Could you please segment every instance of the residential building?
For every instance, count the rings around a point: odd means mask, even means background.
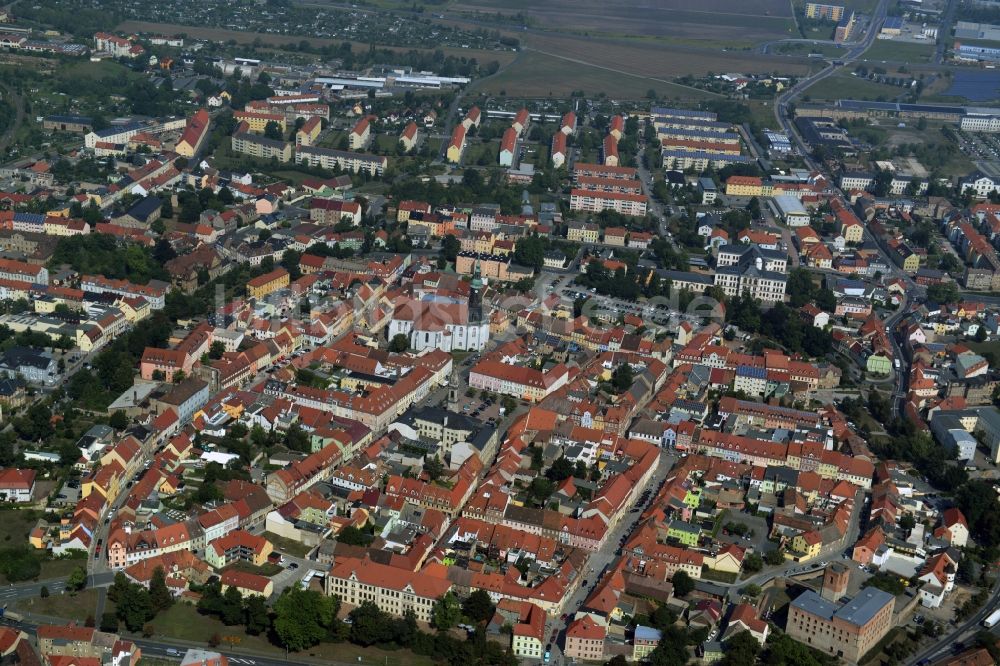
[[[248,297],[260,299],[280,289],[287,287],[290,283],[290,276],[287,270],[283,268],[278,268],[270,272],[251,279],[247,284]]]
[[[36,470],[28,469],[6,468],[0,470],[0,496],[4,501],[16,503],[26,503],[32,501],[35,487]]]
[[[274,159],[282,163],[290,162],[293,154],[291,142],[276,140],[250,133],[236,133],[231,138],[231,147],[233,152],[247,155],[259,159]]]
[[[570,659],[584,661],[604,661],[604,646],[607,630],[593,619],[590,614],[586,614],[572,622],[566,630],[565,639],[564,656]]]
[[[579,189],[572,189],[570,200],[570,209],[594,213],[598,213],[607,210],[613,210],[621,214],[640,217],[646,215],[647,205],[647,199],[644,195],[615,192],[604,192]]]
[[[406,610],[411,610],[419,622],[431,622],[436,601],[451,589],[451,584],[446,577],[440,577],[429,571],[413,571],[374,562],[367,558],[338,557],[326,578],[326,594],[338,596],[345,605],[357,606],[366,601],[371,601],[382,611],[400,618]]]
[[[185,129],[177,143],[174,150],[177,154],[190,159],[196,156],[200,151],[209,132],[210,126],[210,117],[206,109],[202,108],[197,111],[187,122]]]

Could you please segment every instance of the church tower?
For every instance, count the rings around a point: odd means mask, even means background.
[[[468,300],[468,322],[470,326],[478,324],[483,321],[482,294],[484,287],[483,281],[481,276],[480,263],[477,259],[475,264],[470,293]]]

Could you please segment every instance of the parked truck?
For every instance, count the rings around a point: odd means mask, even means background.
[[[983,627],[991,628],[997,624],[1000,620],[1000,607],[994,611],[982,621]]]

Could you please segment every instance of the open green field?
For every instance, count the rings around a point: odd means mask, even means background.
[[[684,75],[703,76],[710,72],[775,73],[790,75],[801,75],[822,67],[823,63],[813,59],[773,55],[764,55],[740,51],[674,46],[673,42],[609,39],[556,34],[546,34],[543,38],[529,33],[525,38],[528,47],[533,50],[562,58],[572,62],[602,66],[620,74],[670,80]]]
[[[843,55],[845,51],[845,48],[832,44],[814,44],[798,42],[789,42],[775,45],[771,48],[771,52],[784,55],[798,55],[807,56],[811,53],[819,53],[825,56],[836,57]]]
[[[52,594],[46,598],[37,598],[23,599],[17,602],[17,608],[21,611],[81,622],[89,616],[94,616],[97,609],[98,591],[93,589],[86,589],[74,594]]]
[[[508,15],[521,14],[533,26],[544,26],[550,30],[589,34],[614,34],[668,38],[748,39],[757,40],[775,39],[793,34],[794,26],[790,3],[780,0],[747,0],[737,4],[727,0],[661,0],[651,3],[640,0],[621,0],[614,2],[599,0],[548,0],[542,3],[525,0],[460,0],[450,6],[453,12],[469,14],[501,12]]]
[[[296,557],[304,557],[311,549],[311,548],[299,542],[291,540],[270,532],[264,532],[262,535],[272,543],[276,551],[283,552]]]
[[[237,561],[223,568],[221,571],[237,571],[254,574],[266,577],[274,576],[280,573],[284,569],[279,565],[267,562],[260,566],[256,566],[249,562],[243,561]]]
[[[246,635],[240,626],[226,627],[218,618],[199,614],[194,606],[186,603],[176,603],[152,620],[156,637],[166,637],[205,645],[215,633],[222,638],[224,647],[232,646],[241,649],[284,657],[285,651],[269,642],[265,636]],[[333,661],[387,666],[430,666],[434,663],[429,658],[415,654],[408,650],[388,651],[372,647],[365,648],[346,643],[323,643],[310,649],[306,652],[292,654],[290,663],[295,663],[295,655]]]
[[[168,34],[185,34],[189,37],[224,42],[231,40],[241,44],[251,44],[258,40],[262,43],[279,45],[296,44],[304,40],[316,46],[338,45],[348,40],[316,38],[305,35],[281,35],[239,31],[210,27],[203,27],[174,24],[139,21],[125,21],[117,26],[116,30],[120,32],[144,32]],[[476,58],[481,64],[496,60],[502,65],[513,60],[515,54],[510,51],[471,49],[465,49],[454,47],[439,47],[444,54],[467,58]],[[380,46],[379,47],[401,52],[423,50],[406,47]],[[357,51],[370,49],[368,43],[352,42],[352,47]]]
[[[879,83],[844,73],[837,73],[818,82],[804,92],[811,98],[831,100],[840,98],[875,100],[879,99],[890,100],[904,93],[906,89]]]
[[[1000,340],[997,340],[989,342],[965,342],[965,344],[975,352],[981,354],[989,352],[994,354],[998,358],[1000,358]],[[975,300],[975,295],[971,293],[970,300]]]
[[[906,127],[901,128],[897,125],[886,121],[884,125],[879,125],[880,129],[885,129],[887,145],[892,148],[905,144],[916,145],[922,145],[928,153],[937,155],[950,154],[950,159],[939,165],[933,164],[924,166],[930,170],[940,170],[943,175],[950,176],[962,176],[967,174],[975,168],[971,160],[960,150],[955,150],[955,143],[942,134],[940,123],[929,123],[924,130],[919,130],[916,123],[908,123]]]
[[[927,63],[932,59],[935,49],[934,42],[921,43],[907,42],[892,40],[875,40],[872,46],[865,52],[864,57],[871,60],[913,63]]]
[[[588,97],[602,92],[615,99],[640,99],[645,97],[650,89],[662,95],[697,100],[709,98],[712,94],[669,82],[639,75],[630,75],[537,52],[528,52],[500,73],[483,81],[477,89],[486,93],[523,97],[566,97],[575,91],[583,91]]]

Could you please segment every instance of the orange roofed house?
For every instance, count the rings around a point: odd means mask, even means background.
[[[584,661],[602,661],[604,657],[604,643],[606,635],[606,628],[600,625],[589,615],[585,615],[570,624],[566,632],[564,655],[568,658]]]
[[[326,595],[339,595],[343,602],[352,606],[358,606],[365,601],[372,601],[384,612],[399,617],[407,610],[412,610],[419,622],[431,622],[434,605],[438,599],[451,589],[451,584],[445,576],[445,569],[434,566],[415,572],[373,562],[369,559],[347,558],[337,560],[326,578]]]
[[[259,276],[250,280],[247,285],[248,291],[248,295],[253,298],[262,298],[278,290],[288,286],[290,283],[290,276],[287,270],[283,268],[279,268],[267,273]]]

